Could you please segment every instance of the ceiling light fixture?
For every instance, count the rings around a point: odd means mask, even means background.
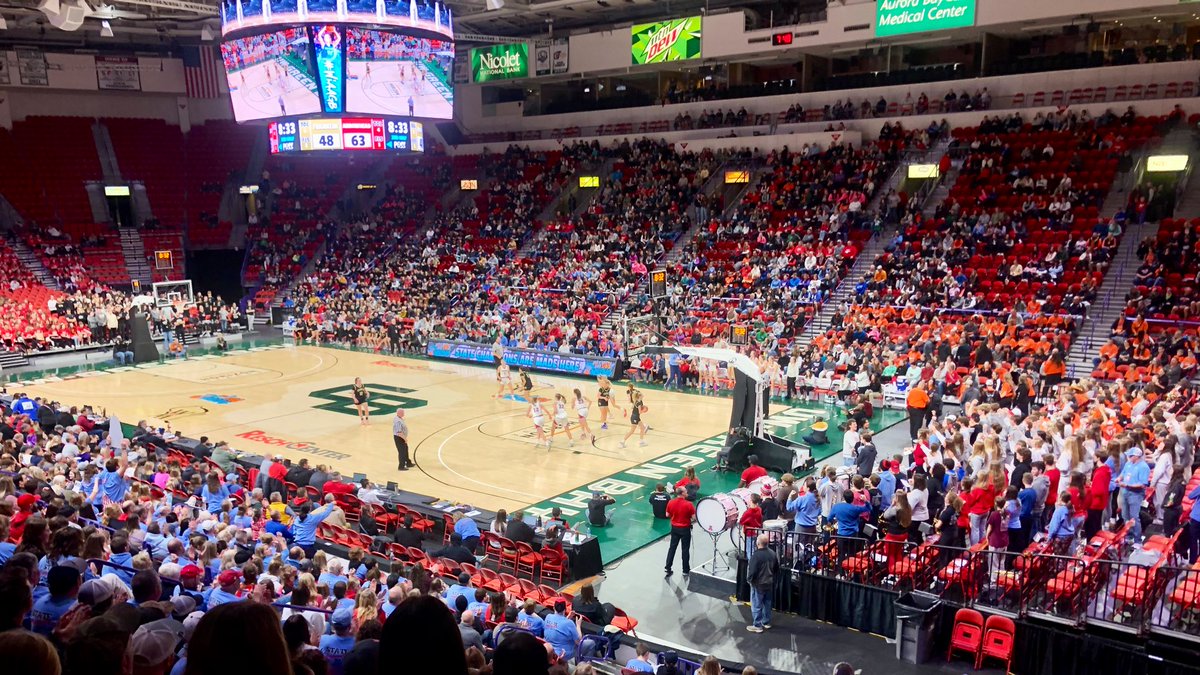
[[[111,25],[109,21],[103,20],[101,23],[100,37],[113,37],[114,34]]]

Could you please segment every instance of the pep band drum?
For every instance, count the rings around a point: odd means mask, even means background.
[[[696,504],[696,521],[704,531],[712,535],[718,535],[736,526],[739,516],[738,499],[729,494],[719,493],[703,499]]]
[[[751,503],[751,499],[752,491],[748,488],[738,488],[731,490],[730,494],[738,501],[738,511],[739,521],[741,516],[747,510]]]
[[[778,481],[774,478],[770,476],[763,476],[749,483],[749,489],[753,492],[757,493],[764,497],[770,497]]]

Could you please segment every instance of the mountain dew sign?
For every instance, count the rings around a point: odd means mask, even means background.
[[[701,33],[702,19],[698,16],[653,23],[636,25],[631,28],[632,36],[632,63],[635,65],[694,59],[701,57]]]
[[[878,0],[876,8],[875,34],[879,37],[908,34],[973,26],[975,22],[976,6],[977,0]]]
[[[471,80],[476,83],[504,79],[524,78],[529,75],[528,43],[518,43],[514,44],[495,45],[490,47],[470,49]]]

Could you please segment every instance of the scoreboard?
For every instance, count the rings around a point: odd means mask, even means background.
[[[423,123],[407,120],[390,120],[382,118],[316,118],[270,122],[268,128],[271,154],[299,152],[381,150],[424,152]]]

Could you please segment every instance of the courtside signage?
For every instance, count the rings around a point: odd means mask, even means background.
[[[880,37],[959,28],[973,26],[975,22],[976,6],[977,0],[878,0],[876,7],[875,35]]]
[[[632,64],[636,65],[695,59],[701,57],[701,34],[702,18],[698,16],[659,22],[634,25],[631,29],[631,48]]]
[[[523,78],[529,76],[528,43],[517,43],[470,49],[471,80],[476,83],[504,79]]]
[[[616,360],[570,353],[566,354],[509,347],[504,350],[504,360],[512,367],[523,367],[527,369],[593,377],[601,375],[608,377],[615,377]],[[472,362],[493,365],[492,346],[478,343],[442,340],[430,340],[427,345],[427,356],[438,358]]]

